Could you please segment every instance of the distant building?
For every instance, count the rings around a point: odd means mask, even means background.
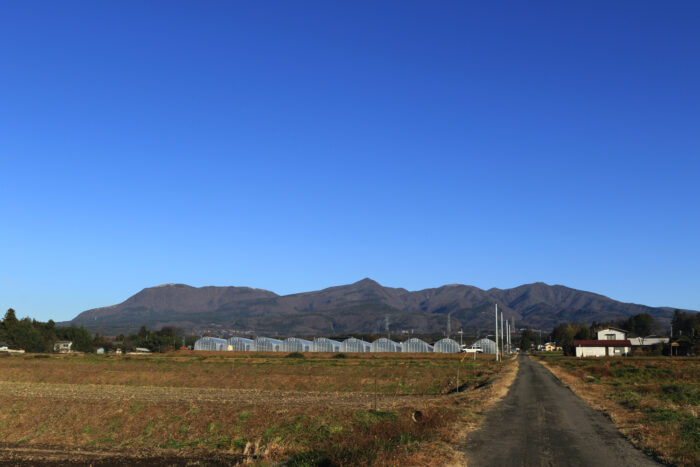
[[[624,330],[617,328],[612,327],[608,327],[600,330],[597,332],[598,340],[626,340],[628,332]]]
[[[3,342],[0,342],[0,352],[5,352],[9,350],[9,348],[7,344]]]
[[[61,353],[71,353],[72,351],[72,341],[58,341],[54,343],[54,352]]]
[[[631,342],[628,340],[616,340],[608,339],[606,340],[574,340],[574,345],[577,357],[595,357],[618,356],[629,355],[631,348]]]
[[[633,347],[640,347],[651,346],[661,344],[668,344],[670,340],[668,337],[664,337],[653,335],[649,335],[651,336],[643,337],[631,338],[629,339]]]

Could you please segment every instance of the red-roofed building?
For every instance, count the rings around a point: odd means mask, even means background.
[[[616,356],[620,356],[629,354],[631,347],[631,342],[626,339],[622,340],[604,339],[600,339],[596,340],[574,340],[574,345],[577,358],[578,357],[593,357]]]

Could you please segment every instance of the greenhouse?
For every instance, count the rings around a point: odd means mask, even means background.
[[[433,346],[428,344],[424,341],[420,339],[416,338],[411,338],[402,343],[402,352],[413,353],[420,353],[433,352]]]
[[[492,340],[485,338],[483,338],[476,341],[472,346],[472,348],[477,348],[481,349],[483,353],[490,354],[496,354],[496,343]]]
[[[351,337],[342,342],[340,348],[342,352],[355,353],[359,353],[370,352],[371,344],[363,340]]]
[[[323,337],[314,339],[312,346],[312,352],[340,352],[341,343],[337,341]]]
[[[307,340],[302,339],[293,337],[291,337],[282,341],[281,351],[288,352],[310,352],[312,347],[312,342]]]
[[[461,350],[460,346],[457,342],[449,338],[445,338],[440,340],[434,344],[434,352],[445,353],[459,353]]]
[[[265,337],[259,337],[254,340],[253,350],[264,352],[277,352],[281,350],[282,345],[282,341],[276,339]]]
[[[371,343],[371,352],[401,352],[402,348],[402,345],[387,338],[380,338]]]
[[[245,338],[239,337],[232,337],[227,340],[228,350],[239,351],[251,351],[253,347],[253,340]]]
[[[215,351],[222,351],[226,350],[228,344],[226,340],[212,337],[202,337],[195,342],[194,346],[194,350]]]

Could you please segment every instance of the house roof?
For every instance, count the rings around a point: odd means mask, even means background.
[[[630,340],[574,340],[574,347],[631,347],[631,343]]]
[[[617,327],[611,326],[606,326],[606,327],[598,329],[597,333],[598,332],[608,330],[612,330],[620,332],[627,334],[630,332],[628,331]]]

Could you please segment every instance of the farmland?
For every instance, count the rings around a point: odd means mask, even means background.
[[[540,359],[566,384],[578,395],[594,407],[607,413],[626,436],[642,449],[665,463],[688,466],[700,464],[700,360],[696,358],[642,357],[579,359],[568,357],[539,355]]]
[[[129,452],[129,463],[157,463],[154,459],[178,458],[184,463],[195,458],[227,463],[249,460],[262,464],[289,459],[291,465],[328,464],[424,464],[439,459],[447,461],[457,455],[451,446],[464,431],[455,427],[475,426],[485,407],[505,392],[501,383],[498,391],[487,383],[508,376],[511,381],[517,364],[512,361],[499,364],[487,356],[461,361],[458,355],[414,354],[305,354],[209,353],[180,352],[146,357],[79,355],[26,355],[0,358],[0,430],[2,455],[24,459],[51,459],[99,462]],[[461,391],[456,393],[458,368]]]

